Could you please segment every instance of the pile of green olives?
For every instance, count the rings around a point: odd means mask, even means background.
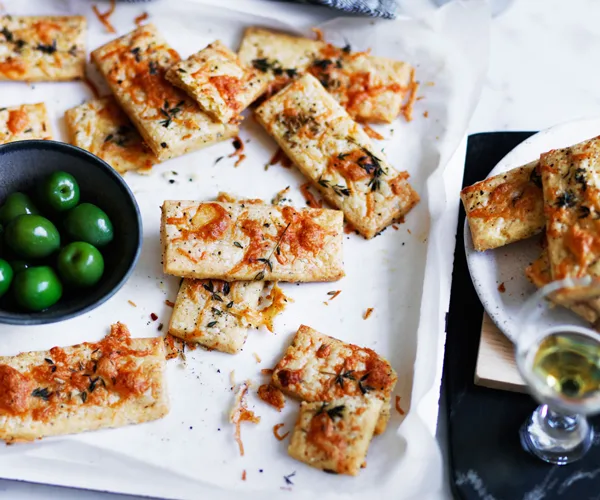
[[[64,289],[76,290],[93,286],[100,280],[104,272],[104,260],[100,250],[113,240],[113,226],[106,213],[94,204],[84,202],[80,204],[80,188],[75,178],[67,172],[56,171],[44,178],[33,191],[31,196],[21,192],[15,192],[9,195],[0,209],[0,298],[5,295],[23,309],[31,311],[41,311],[55,304],[63,295]]]

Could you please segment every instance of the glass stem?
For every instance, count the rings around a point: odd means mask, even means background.
[[[568,415],[557,412],[551,409],[546,405],[544,405],[545,407],[543,411],[546,423],[550,428],[561,431],[571,431],[578,425],[579,421],[579,415]]]

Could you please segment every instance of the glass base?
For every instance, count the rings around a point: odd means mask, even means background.
[[[536,409],[528,420],[523,425],[520,430],[521,443],[524,449],[546,462],[558,465],[565,465],[581,459],[591,447],[593,439],[593,430],[583,415],[564,415],[553,411],[546,405],[541,405]]]

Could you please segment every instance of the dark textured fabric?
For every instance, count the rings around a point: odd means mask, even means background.
[[[397,5],[396,0],[291,0],[297,1],[330,7],[341,11],[389,19],[393,19],[396,15]]]
[[[335,9],[349,13],[361,14],[376,17],[380,17],[388,19],[392,19],[396,17],[397,4],[397,0],[279,0],[284,1],[326,6]],[[132,3],[149,1],[151,0],[118,0]]]
[[[363,15],[388,19],[394,19],[397,14],[397,0],[270,0],[277,2],[299,3],[326,7],[340,11],[340,14],[347,13]]]

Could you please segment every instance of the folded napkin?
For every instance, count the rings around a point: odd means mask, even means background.
[[[397,5],[397,0],[288,0],[299,2],[326,6],[332,8],[351,13],[361,14],[376,17],[380,17],[388,19],[392,19],[396,17]]]

